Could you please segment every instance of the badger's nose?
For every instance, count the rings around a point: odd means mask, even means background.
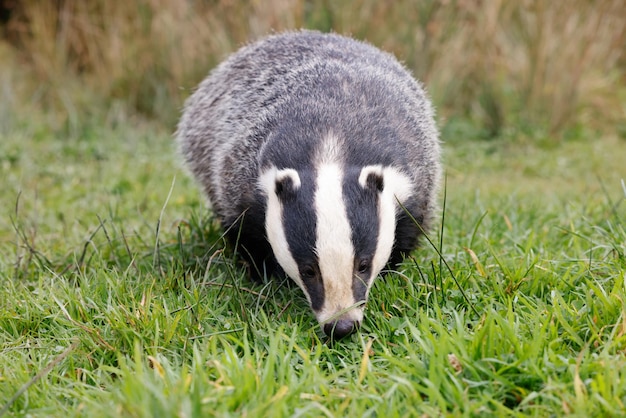
[[[325,334],[335,340],[337,340],[349,335],[359,328],[359,322],[354,320],[348,319],[339,319],[338,321],[326,323],[324,326],[324,330]]]

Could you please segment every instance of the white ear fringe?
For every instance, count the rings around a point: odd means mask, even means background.
[[[293,184],[294,189],[299,189],[301,186],[301,181],[299,175],[297,171],[293,169],[288,168],[286,169],[276,170],[275,181],[282,181],[287,178],[290,178]]]
[[[358,181],[362,188],[365,188],[367,184],[367,179],[370,174],[375,174],[383,178],[383,169],[381,165],[369,165],[371,166],[366,166],[362,168]]]
[[[384,168],[380,165],[370,165],[362,168],[358,181],[362,188],[366,188],[368,175],[375,174],[382,177],[385,185],[383,193],[385,195],[391,193],[402,203],[406,202],[409,199],[413,193],[412,181],[409,177],[397,169],[392,167],[386,167]]]
[[[299,189],[301,186],[301,182],[300,177],[297,171],[289,168],[285,169],[278,169],[274,166],[271,167],[260,174],[258,184],[261,190],[268,196],[275,193],[276,182],[281,181],[287,178],[291,179],[294,189]]]

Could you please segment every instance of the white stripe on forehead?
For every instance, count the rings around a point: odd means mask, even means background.
[[[330,132],[324,139],[316,151],[316,182],[315,207],[317,216],[316,249],[320,270],[323,280],[325,299],[321,311],[317,313],[317,317],[320,322],[324,322],[340,311],[349,307],[355,303],[352,288],[352,279],[354,264],[354,252],[352,240],[352,230],[348,217],[343,195],[343,184],[344,180],[343,163],[344,148],[341,140]]]
[[[319,148],[316,149],[315,160],[315,164],[317,168],[324,164],[336,164],[343,165],[342,163],[344,159],[343,156],[345,152],[342,140],[331,132],[329,132],[320,144]]]
[[[315,196],[315,204],[317,216],[316,247],[320,269],[323,280],[325,298],[322,311],[318,313],[318,319],[321,323],[326,320],[323,316],[329,317],[343,309],[350,307],[354,302],[352,287],[352,280],[354,261],[354,254],[351,225],[348,219],[343,197],[343,170],[339,164],[322,164],[317,169],[317,188]]]

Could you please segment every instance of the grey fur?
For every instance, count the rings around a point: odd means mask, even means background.
[[[284,168],[310,165],[315,158],[315,140],[330,132],[338,137],[351,164],[394,166],[410,177],[413,183],[413,197],[404,204],[424,229],[428,228],[434,209],[440,174],[440,148],[433,110],[422,87],[394,57],[368,44],[335,34],[325,34],[309,31],[300,31],[273,35],[242,48],[213,70],[188,100],[178,127],[177,138],[180,150],[191,172],[205,191],[217,216],[225,227],[232,225],[244,210],[261,212],[250,214],[263,220],[264,198],[259,192],[257,182],[261,169],[272,164]],[[405,216],[403,221],[399,220],[396,231],[397,246],[403,255],[415,247],[419,232]],[[391,261],[398,262],[400,252],[394,252]]]

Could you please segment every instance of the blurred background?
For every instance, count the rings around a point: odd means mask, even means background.
[[[81,137],[95,124],[154,123],[173,133],[184,99],[218,62],[246,42],[276,31],[305,28],[349,34],[395,54],[426,86],[436,107],[444,141],[475,139],[504,139],[553,143],[576,139],[592,140],[600,135],[616,135],[626,140],[626,3],[622,0],[519,0],[394,0],[321,1],[299,0],[90,0],[0,0],[0,129],[14,129],[36,118],[58,134]]]

